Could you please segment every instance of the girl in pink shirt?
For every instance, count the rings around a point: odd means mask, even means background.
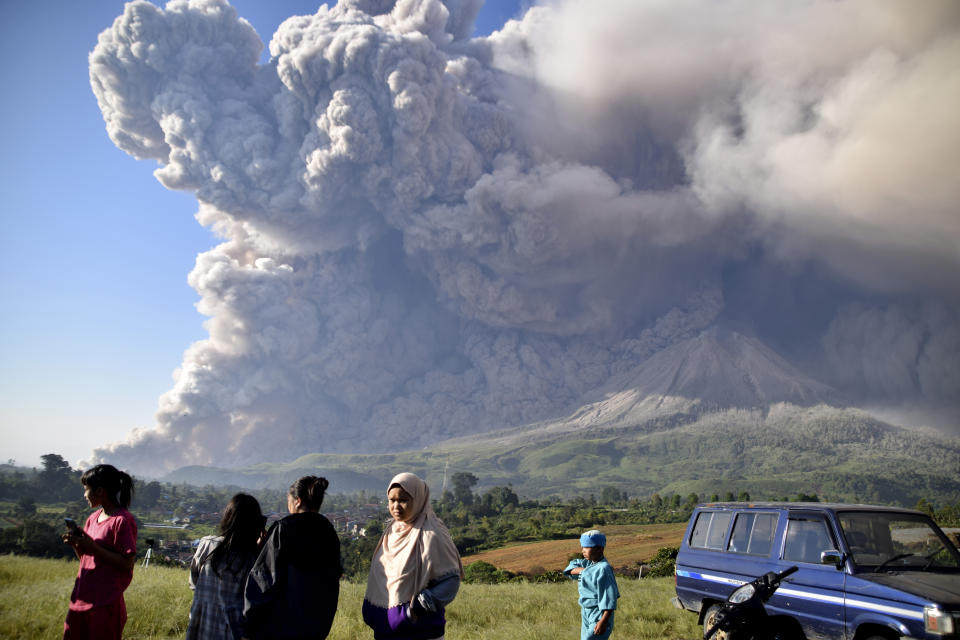
[[[133,482],[130,476],[110,465],[100,464],[86,471],[80,479],[85,489],[84,496],[92,508],[100,507],[87,518],[83,531],[76,529],[63,535],[63,542],[71,545],[80,561],[80,565],[64,627],[64,640],[120,640],[126,620],[126,611],[123,593],[131,581],[135,562],[137,527],[134,517],[127,510],[133,494]]]

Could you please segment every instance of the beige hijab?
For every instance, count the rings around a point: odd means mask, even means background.
[[[391,608],[404,603],[409,603],[432,581],[455,574],[464,575],[460,557],[447,529],[430,506],[429,489],[424,481],[412,473],[401,473],[393,478],[387,488],[398,485],[412,497],[411,511],[413,516],[404,522],[392,521],[386,528],[372,559],[365,599],[374,605],[383,608]]]

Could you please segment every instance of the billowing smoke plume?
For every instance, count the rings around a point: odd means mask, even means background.
[[[190,278],[211,335],[188,349],[172,390],[161,398],[156,425],[96,454],[149,471],[185,464],[287,459],[306,452],[410,448],[450,436],[563,415],[611,377],[713,324],[750,316],[755,334],[774,337],[782,314],[742,290],[758,273],[783,275],[771,288],[789,292],[811,279],[834,293],[819,305],[827,321],[805,323],[794,345],[819,345],[804,357],[810,371],[837,365],[830,382],[858,398],[955,405],[960,397],[957,278],[960,273],[960,189],[953,175],[960,164],[960,5],[950,0],[911,5],[896,1],[779,3],[612,0],[569,0],[535,8],[488,38],[469,38],[479,0],[346,0],[282,24],[270,43],[270,61],[260,65],[261,40],[224,0],[173,0],[163,10],[145,1],[130,3],[90,56],[91,81],[113,142],[133,156],[158,161],[157,177],[164,186],[197,194],[200,220],[223,236],[223,244],[199,256]]]
[[[909,402],[919,397],[936,401],[949,402],[960,397],[960,367],[956,358],[960,350],[960,317],[955,310],[938,303],[901,305],[878,308],[852,304],[843,308],[832,323],[824,341],[828,363],[838,384],[846,388],[861,390],[866,397],[883,397],[899,403]]]

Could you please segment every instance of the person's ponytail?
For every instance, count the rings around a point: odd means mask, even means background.
[[[327,479],[323,477],[315,477],[314,480],[309,489],[310,502],[317,505],[316,506],[318,510],[323,502],[329,483]]]
[[[126,509],[131,502],[134,492],[134,484],[131,476],[109,464],[99,464],[87,470],[80,479],[83,486],[95,489],[103,488],[106,493],[114,504],[122,508]]]
[[[303,508],[309,511],[318,511],[322,505],[329,483],[326,478],[314,476],[305,476],[300,478],[290,486],[289,494],[293,497],[300,499]]]

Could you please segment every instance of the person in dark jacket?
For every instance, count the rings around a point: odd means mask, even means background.
[[[244,613],[247,623],[247,636],[252,640],[276,639],[321,640],[328,636],[336,612],[339,594],[339,581],[342,571],[339,539],[331,523],[319,513],[328,483],[324,477],[304,476],[291,485],[288,497],[289,514],[273,525],[247,579],[244,596]]]

